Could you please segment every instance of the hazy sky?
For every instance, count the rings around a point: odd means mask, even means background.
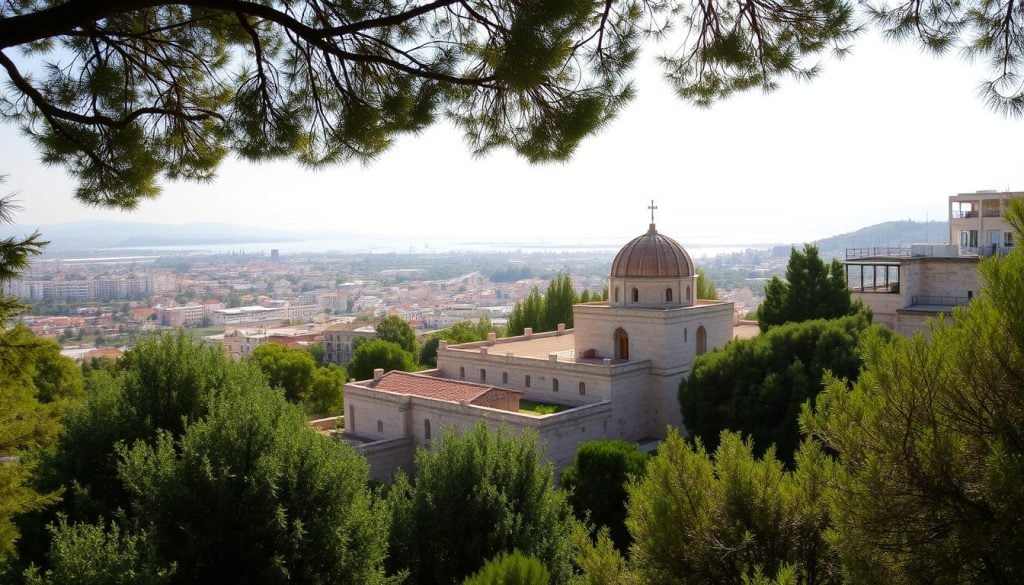
[[[639,96],[609,128],[587,140],[569,163],[534,167],[507,151],[478,160],[470,156],[458,132],[443,122],[418,136],[403,137],[393,149],[367,168],[357,164],[310,172],[290,163],[255,165],[229,160],[211,184],[165,183],[163,195],[131,213],[85,207],[72,199],[73,184],[61,169],[42,167],[31,144],[12,126],[0,126],[0,173],[9,174],[4,191],[18,191],[24,210],[17,218],[22,227],[85,219],[117,219],[169,223],[207,221],[283,229],[332,229],[356,233],[424,237],[549,238],[585,240],[589,237],[632,237],[646,230],[648,200],[656,199],[658,229],[685,243],[750,243],[812,240],[892,219],[945,219],[948,195],[981,189],[1024,189],[1024,122],[1005,118],[987,109],[975,91],[986,70],[952,55],[940,58],[922,54],[916,47],[892,45],[865,35],[847,60],[826,62],[824,73],[812,83],[786,82],[780,90],[768,96],[755,92],[701,111],[675,98],[648,57],[637,73]]]

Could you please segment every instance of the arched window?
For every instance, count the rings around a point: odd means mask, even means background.
[[[377,432],[379,433],[383,433],[384,427],[383,421],[379,420],[377,422]]]
[[[620,291],[619,287],[615,287],[614,292],[614,302],[619,304],[620,300]]]
[[[692,302],[691,291],[690,286],[687,286],[686,291],[686,301],[688,302]]]
[[[427,443],[431,440],[431,425],[429,419],[424,419],[424,438]]]
[[[486,381],[486,370],[482,368],[481,368],[479,372],[480,376],[480,380],[481,382]]]
[[[615,359],[620,359],[629,360],[629,343],[628,334],[621,328],[617,328],[614,333],[614,349]]]
[[[525,387],[529,388],[530,386],[531,388],[531,379],[530,375],[526,375],[525,378]]]
[[[508,382],[508,374],[507,372],[503,372],[502,375],[502,382],[503,384],[507,384]]]
[[[670,304],[673,300],[673,290],[670,288],[666,288],[665,293],[665,301]]]
[[[707,335],[704,326],[699,326],[696,332],[696,355],[701,355],[707,352],[707,348]]]
[[[460,365],[459,371],[459,375],[460,379],[465,379],[465,368],[461,366]]]
[[[559,390],[559,381],[557,378],[553,378],[552,381],[552,391],[554,392],[558,392]]]
[[[581,395],[585,395],[586,393],[586,386],[585,382],[581,381],[580,381],[578,387],[579,385],[579,394]]]
[[[638,303],[639,301],[639,293],[638,289],[634,287],[631,294],[632,296],[632,302],[634,303]]]

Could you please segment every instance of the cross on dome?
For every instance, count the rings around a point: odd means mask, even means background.
[[[646,208],[651,211],[651,222],[652,226],[655,222],[654,221],[654,211],[658,209],[658,207],[654,204],[654,200],[652,198],[650,205]]]

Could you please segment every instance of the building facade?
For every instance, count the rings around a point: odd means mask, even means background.
[[[1014,245],[1014,231],[1002,218],[1010,199],[1024,197],[1024,192],[985,190],[972,193],[962,193],[949,197],[949,243],[959,245],[965,255],[989,255],[995,253],[1003,253]]]

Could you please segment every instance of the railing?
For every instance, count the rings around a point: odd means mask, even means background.
[[[846,259],[849,260],[864,258],[879,257],[910,257],[912,250],[908,247],[867,247],[863,248],[850,248],[846,249]]]
[[[969,211],[952,211],[951,215],[953,219],[961,219],[978,217],[978,211],[974,210]]]
[[[1004,246],[996,244],[997,245],[975,246],[960,246],[960,256],[988,256],[1003,255],[1007,254],[1012,250],[1014,246]]]
[[[919,305],[952,306],[966,306],[972,298],[969,297],[934,295],[917,295],[912,298],[912,305]]]

